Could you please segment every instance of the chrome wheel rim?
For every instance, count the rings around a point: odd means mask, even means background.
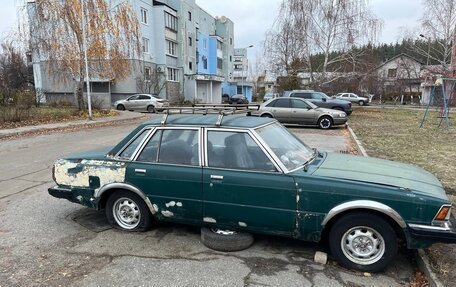
[[[364,265],[369,265],[373,264],[381,259],[385,252],[385,245],[384,240],[380,233],[371,227],[361,226],[350,228],[342,237],[341,242],[341,247],[344,254],[349,260],[357,264]]]
[[[236,231],[228,230],[224,230],[216,228],[211,228],[211,231],[217,234],[222,235],[233,235],[237,233]]]
[[[326,118],[325,118],[321,120],[320,123],[320,127],[325,129],[330,127],[331,123],[330,119]]]
[[[137,204],[133,200],[123,197],[116,200],[113,206],[113,215],[116,221],[119,226],[125,229],[133,229],[138,226],[141,219],[141,215],[140,210]]]

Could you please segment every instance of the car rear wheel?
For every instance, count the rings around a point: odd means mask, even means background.
[[[143,199],[136,194],[128,191],[117,191],[108,198],[106,205],[106,215],[109,222],[113,227],[129,231],[144,231],[150,228],[152,221],[152,217],[148,208]]]
[[[331,117],[327,116],[322,116],[318,121],[318,126],[322,129],[330,129],[332,126],[333,125]]]
[[[248,233],[221,229],[215,228],[211,228],[201,227],[201,241],[205,246],[214,250],[227,252],[244,250],[251,246],[254,240],[253,235]]]
[[[147,108],[147,111],[150,113],[155,113],[155,107],[153,105],[149,105]]]
[[[117,110],[124,111],[125,110],[125,106],[121,104],[117,105],[116,109],[117,107]]]
[[[396,233],[388,222],[379,216],[367,213],[358,212],[346,215],[335,222],[329,233],[329,244],[331,252],[338,263],[343,266],[350,269],[354,269],[365,272],[377,272],[381,271],[393,260],[397,253],[398,247]]]
[[[270,114],[262,114],[261,117],[273,118],[274,117]]]
[[[359,106],[364,106],[365,104],[365,102],[361,100],[361,101],[358,102]]]

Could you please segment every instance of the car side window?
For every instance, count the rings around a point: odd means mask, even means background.
[[[170,129],[168,130],[160,130],[156,132],[143,149],[137,159],[137,161],[148,162],[155,162],[171,164],[190,165],[199,165],[199,155],[198,132],[197,130]]]
[[[214,167],[231,169],[265,171],[277,171],[274,165],[264,153],[262,149],[255,142],[248,133],[238,132],[212,131],[208,131],[207,146],[207,151],[208,167]]]
[[[274,107],[279,108],[290,108],[290,99],[286,98],[281,98],[283,99],[277,99],[275,102]]]
[[[149,133],[150,129],[145,129],[147,130],[144,130],[138,135],[136,137],[119,155],[120,158],[125,159],[130,159],[132,156],[134,152],[145,137],[148,133]]]
[[[343,94],[342,97],[347,98],[348,96],[348,94]]]
[[[275,100],[273,101],[271,101],[268,105],[267,103],[266,107],[274,107],[274,106],[276,102],[276,100]]]
[[[140,95],[138,99],[141,100],[150,100],[150,96],[144,95]]]
[[[307,103],[301,100],[293,99],[292,100],[292,107],[298,109],[309,109],[310,107]]]
[[[139,95],[138,97],[138,95],[135,95],[130,97],[129,96],[128,101],[137,100],[138,100]]]
[[[356,98],[356,95],[352,94],[350,94],[351,99],[352,98]]]
[[[323,97],[321,94],[317,93],[312,93],[312,99],[322,99]]]

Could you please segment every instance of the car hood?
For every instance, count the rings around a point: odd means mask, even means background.
[[[313,174],[319,176],[346,179],[355,181],[366,182],[384,185],[393,186],[420,192],[430,196],[437,197],[441,199],[448,200],[442,185],[436,177],[430,173],[416,166],[392,161],[374,158],[333,153],[327,153],[326,158]]]
[[[345,100],[337,99],[327,99],[326,102],[330,103],[339,104],[343,105],[350,104],[350,102]]]

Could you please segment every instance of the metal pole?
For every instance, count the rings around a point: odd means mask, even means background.
[[[88,60],[87,53],[87,41],[85,33],[85,27],[86,23],[85,18],[85,14],[86,12],[84,4],[84,0],[81,0],[82,30],[83,44],[84,54],[85,70],[86,78],[87,94],[88,108],[89,116],[89,120],[92,120],[92,116],[91,95],[91,90],[89,76]]]

